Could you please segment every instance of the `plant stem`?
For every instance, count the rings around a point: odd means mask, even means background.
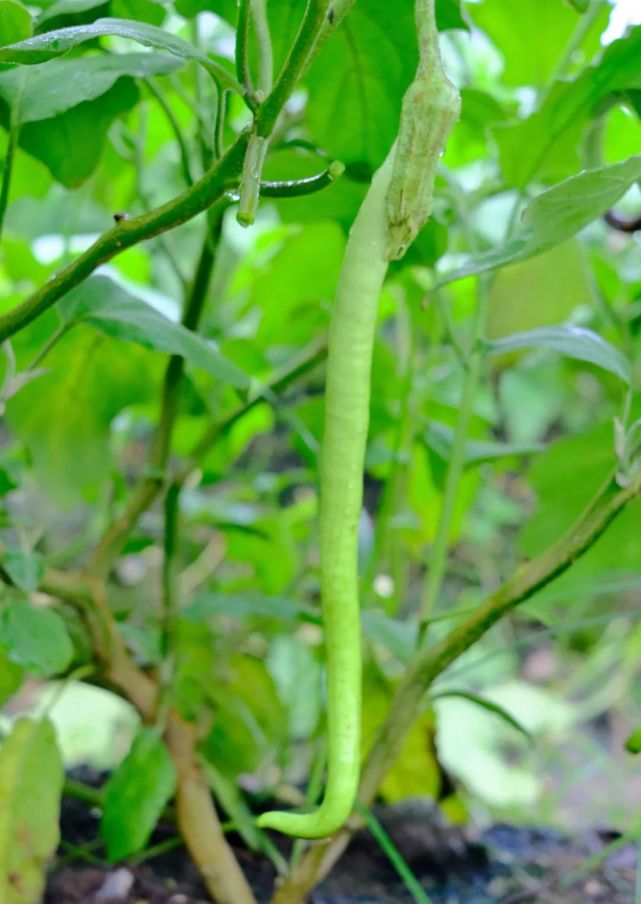
[[[238,17],[236,33],[236,50],[235,54],[236,76],[239,82],[245,87],[245,99],[251,109],[255,108],[255,95],[249,63],[249,36],[251,13],[251,0],[239,0],[238,7]]]
[[[637,473],[629,486],[619,490],[611,476],[569,530],[540,556],[522,566],[463,621],[437,643],[419,649],[397,689],[389,711],[366,758],[359,791],[359,801],[366,807],[372,802],[384,777],[395,761],[420,708],[426,692],[435,679],[507,614],[570,568],[600,537],[616,517],[641,494],[641,473]],[[333,835],[326,844],[312,847],[303,858],[298,870],[283,883],[273,896],[271,904],[300,904],[314,887],[329,871],[344,851],[353,833],[362,823],[356,816],[349,825]]]
[[[430,899],[398,849],[384,828],[371,810],[357,803],[357,808],[372,836],[404,883],[416,904],[431,904]]]
[[[164,113],[176,140],[179,150],[182,168],[186,184],[191,187],[194,183],[194,180],[191,171],[190,157],[187,142],[183,133],[180,125],[168,100],[164,93],[153,80],[149,79],[145,81],[147,88],[157,101]]]
[[[308,0],[306,10],[296,38],[280,73],[270,94],[258,109],[256,120],[256,128],[258,136],[267,137],[271,134],[279,115],[297,82],[309,67],[324,42],[340,23],[357,0]]]
[[[177,576],[176,553],[177,540],[179,533],[180,487],[173,482],[168,488],[165,495],[164,518],[165,522],[164,527],[163,561],[162,570],[162,624],[161,647],[163,659],[170,663],[174,652],[174,626],[177,602],[176,598],[178,589]]]
[[[8,140],[4,162],[4,167],[0,189],[0,240],[2,236],[4,221],[8,204],[13,166],[19,135],[19,128],[11,123],[9,129]]]
[[[559,61],[547,82],[538,94],[537,103],[539,108],[547,99],[556,81],[562,78],[567,72],[572,63],[574,54],[579,50],[605,5],[607,0],[592,0],[588,9],[580,17],[574,29]]]
[[[27,325],[50,307],[71,289],[81,283],[99,266],[131,246],[175,227],[191,219],[212,205],[232,185],[236,184],[240,175],[249,135],[246,131],[240,134],[232,146],[192,187],[163,205],[138,217],[121,221],[105,233],[74,261],[53,277],[21,304],[0,317],[0,343]],[[260,108],[257,119],[257,128],[261,136],[268,138],[281,111],[295,85],[323,44],[352,6],[356,0],[309,0],[307,12],[293,47],[272,91]],[[334,13],[330,20],[326,17],[331,6]]]
[[[43,313],[71,289],[81,283],[99,266],[135,244],[173,228],[201,213],[221,197],[229,184],[234,182],[239,177],[248,135],[243,133],[224,157],[219,161],[195,184],[180,195],[160,207],[132,219],[123,219],[103,235],[69,265],[51,278],[25,301],[0,318],[0,342],[14,334]]]
[[[142,514],[156,497],[165,483],[165,472],[169,456],[173,431],[178,412],[184,368],[184,358],[175,355],[170,357],[164,376],[160,415],[151,448],[146,476],[137,487],[122,516],[110,524],[92,555],[88,568],[91,574],[104,574],[119,551],[124,541]],[[192,331],[197,327],[205,302],[213,266],[214,256],[209,239],[208,228],[201,250],[193,281],[186,299],[181,324]],[[218,217],[214,228],[218,236],[222,223],[222,209],[218,209]]]
[[[177,775],[176,804],[177,825],[193,860],[200,872],[212,899],[219,904],[256,904],[256,900],[224,835],[221,824],[215,809],[206,779],[198,763],[196,726],[171,713],[165,738]]]
[[[452,447],[447,469],[441,509],[419,611],[419,646],[423,643],[429,622],[433,615],[446,573],[449,543],[460,480],[465,462],[465,449],[483,363],[483,354],[479,345],[485,325],[488,297],[488,282],[482,274],[477,280],[477,298],[472,329],[471,350],[464,373],[463,383]]]
[[[137,485],[123,513],[109,525],[93,555],[92,570],[105,571],[118,553],[127,536],[131,533],[141,516],[154,502],[162,490],[163,482],[157,476],[147,475]],[[201,461],[216,442],[226,434],[243,416],[265,400],[264,393],[259,390],[252,398],[241,404],[226,418],[208,428],[192,450],[184,467],[178,471],[175,480],[180,485],[184,484],[197,469]],[[265,387],[273,392],[279,392],[323,361],[326,356],[326,342],[314,343],[285,368],[277,372]]]
[[[251,0],[252,15],[258,48],[258,70],[257,87],[262,94],[267,97],[273,86],[273,52],[266,7],[266,0]]]
[[[275,373],[270,380],[257,390],[251,398],[241,404],[223,420],[210,426],[192,449],[187,463],[177,476],[177,481],[183,483],[188,479],[210,449],[243,417],[257,406],[276,393],[280,393],[300,377],[308,373],[325,360],[327,353],[327,343],[325,337],[321,340],[313,342],[283,368]]]

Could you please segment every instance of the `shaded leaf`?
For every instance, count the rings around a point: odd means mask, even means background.
[[[43,677],[63,672],[70,664],[73,654],[73,647],[63,619],[52,610],[33,606],[25,601],[11,599],[0,616],[0,643],[6,650],[10,659],[30,672]]]
[[[155,729],[144,727],[139,730],[126,757],[110,778],[105,789],[104,804],[100,828],[110,861],[114,862],[136,853],[144,848],[165,806],[172,796],[175,786],[175,771],[167,750]]]
[[[591,330],[570,325],[545,327],[505,337],[501,339],[486,341],[485,346],[490,354],[501,354],[526,349],[549,349],[571,358],[591,363],[615,375],[626,383],[630,383],[630,366],[624,355],[617,349]]]
[[[65,317],[70,324],[84,322],[96,328],[106,335],[138,344],[146,348],[182,356],[189,363],[203,370],[224,383],[239,388],[248,388],[250,381],[249,377],[221,354],[214,343],[170,320],[146,302],[130,293],[107,276],[93,276],[66,295],[61,305]]]
[[[0,749],[0,900],[5,904],[34,904],[40,900],[44,889],[46,867],[59,842],[58,818],[64,773],[53,727],[49,722],[23,718],[18,721]]]
[[[83,24],[100,16],[101,10],[104,15],[109,11],[109,0],[52,0],[54,2],[38,4],[44,7],[36,22],[36,32],[49,31],[66,26]],[[92,17],[91,10],[96,10]],[[88,16],[82,15],[89,12]]]
[[[43,559],[37,552],[16,548],[7,550],[2,557],[2,566],[9,576],[15,586],[27,592],[35,591],[39,587],[44,569]]]
[[[150,354],[140,347],[111,342],[90,328],[81,325],[66,335],[47,356],[47,372],[27,385],[7,403],[7,419],[15,436],[27,447],[42,491],[47,492],[61,505],[71,505],[83,498],[95,498],[98,482],[108,475],[112,466],[112,454],[109,441],[111,424],[115,416],[127,406],[149,400],[155,386]]]
[[[104,151],[109,128],[114,119],[133,108],[139,100],[139,91],[131,79],[120,79],[112,88],[99,98],[80,104],[51,119],[28,123],[21,128],[19,142],[21,148],[46,165],[55,179],[67,188],[75,188],[84,182],[94,171]]]
[[[237,618],[244,618],[250,616],[258,616],[286,621],[310,621],[318,624],[321,618],[314,610],[301,604],[294,600],[282,597],[276,597],[255,593],[231,594],[208,593],[200,595],[181,611],[181,617],[196,621],[217,615],[225,615]]]
[[[537,328],[566,322],[580,305],[590,309],[595,302],[594,283],[590,278],[584,247],[575,238],[541,252],[535,256],[503,267],[492,280],[489,295],[486,329],[486,338],[495,339]]]
[[[364,609],[361,614],[361,619],[363,631],[366,637],[379,644],[391,653],[401,662],[409,662],[416,648],[417,626],[412,622],[402,621],[390,617],[380,610],[374,609]]]
[[[197,62],[207,70],[224,87],[234,89],[238,87],[236,81],[222,65],[211,59],[201,50],[179,37],[149,24],[124,19],[104,18],[87,25],[58,29],[0,49],[0,61],[33,64],[42,62],[64,54],[73,48],[85,42],[104,36],[116,36],[132,40],[140,44],[164,50],[176,57]]]
[[[443,691],[437,691],[429,696],[432,701],[448,698],[458,698],[466,700],[501,718],[507,724],[523,735],[529,740],[533,740],[530,732],[513,716],[502,706],[492,701],[471,692],[463,690],[448,689]]]
[[[469,27],[462,14],[460,0],[436,0],[436,7],[435,7],[437,26],[440,31],[460,29],[469,31]]]
[[[486,462],[512,457],[520,457],[532,455],[543,450],[545,446],[538,443],[510,443],[494,441],[467,439],[464,450],[464,461],[466,465],[474,465]],[[454,429],[448,425],[440,422],[431,421],[426,431],[425,438],[427,445],[443,459],[449,461],[451,454],[454,438]]]
[[[312,68],[307,80],[310,92],[307,110],[307,118],[312,140],[334,157],[346,163],[361,162],[375,169],[385,156],[396,134],[402,96],[414,74],[417,58],[417,46],[412,4],[391,4],[385,0],[368,0],[355,5]]]

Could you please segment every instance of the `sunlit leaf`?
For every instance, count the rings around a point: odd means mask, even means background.
[[[18,42],[28,38],[32,32],[32,22],[31,17],[27,9],[20,3],[15,0],[0,0],[0,40],[4,43],[8,43]]]
[[[182,356],[191,364],[202,369],[224,383],[240,388],[248,388],[250,378],[220,353],[215,343],[171,321],[143,300],[133,295],[107,276],[93,276],[66,296],[62,305],[65,316],[70,323],[87,323],[109,336],[133,342],[147,348]]]
[[[195,46],[175,35],[149,24],[130,20],[113,18],[104,18],[87,25],[75,26],[51,31],[0,49],[0,61],[33,64],[42,62],[64,54],[80,44],[104,36],[116,36],[134,41],[145,46],[150,46],[163,50],[183,60],[193,60],[202,66],[226,88],[237,88],[235,80],[225,68]]]

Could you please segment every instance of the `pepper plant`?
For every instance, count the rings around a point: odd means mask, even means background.
[[[141,724],[100,799],[102,839],[114,863],[140,852],[172,798],[176,826],[214,902],[248,904],[256,900],[221,825],[221,810],[248,846],[272,859],[278,873],[273,904],[300,903],[337,861],[374,799],[439,793],[439,764],[422,738],[434,738],[434,701],[455,695],[513,721],[450,668],[473,647],[497,643],[497,629],[525,605],[528,618],[555,624],[554,587],[575,604],[593,577],[638,571],[639,456],[639,269],[635,254],[634,186],[641,180],[641,25],[611,38],[609,1],[480,0],[292,0],[61,0],[29,4],[0,0],[0,121],[6,137],[0,201],[3,375],[0,693],[8,701],[32,678],[56,681],[61,695],[78,680],[107,689],[130,703]],[[0,898],[14,904],[38,902],[54,848],[64,771],[51,721],[30,715],[13,722],[0,749]],[[326,840],[324,844],[297,842],[285,860],[270,831]]]

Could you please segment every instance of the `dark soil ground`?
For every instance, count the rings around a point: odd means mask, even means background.
[[[415,802],[392,808],[382,808],[377,814],[434,904],[593,904],[635,904],[636,846],[605,832],[588,832],[570,839],[551,829],[497,825],[475,836],[442,824],[429,804]],[[206,904],[207,896],[183,848],[178,845],[149,859],[113,867],[103,862],[104,852],[97,844],[98,813],[88,805],[70,797],[64,801],[62,827],[64,841],[49,879],[43,904]],[[411,904],[412,899],[375,841],[365,831],[357,836],[333,873],[310,897],[310,904]],[[261,904],[268,900],[275,875],[268,860],[238,846],[237,854]],[[171,845],[175,832],[170,824],[160,826],[151,844]]]

